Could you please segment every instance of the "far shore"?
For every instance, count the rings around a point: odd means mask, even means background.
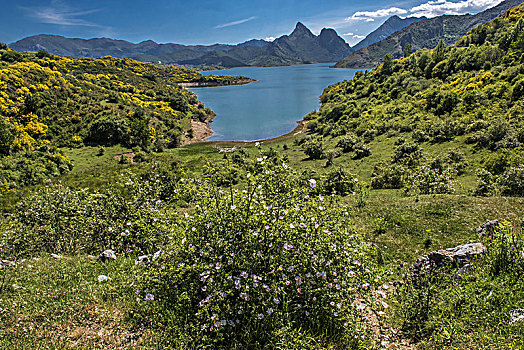
[[[229,81],[217,82],[209,81],[211,82],[194,82],[182,83],[178,83],[179,86],[183,88],[190,88],[211,87],[232,86],[239,85],[243,85],[251,83],[256,81],[256,80],[248,78],[244,79],[234,80]]]

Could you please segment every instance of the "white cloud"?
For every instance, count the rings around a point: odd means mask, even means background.
[[[237,25],[242,24],[249,21],[253,20],[257,18],[256,16],[254,16],[240,20],[227,23],[218,25],[214,27],[214,29],[218,29],[228,27]]]
[[[36,19],[41,23],[61,25],[74,26],[103,27],[99,25],[82,18],[81,17],[101,11],[101,9],[81,10],[77,10],[70,7],[61,1],[53,0],[55,1],[51,1],[50,6],[44,7],[20,7],[28,13],[28,15]]]
[[[355,34],[351,32],[348,33],[342,35],[345,36],[350,36],[352,40],[353,39],[363,39],[367,36]]]
[[[445,0],[437,0],[433,1],[430,1],[411,8],[410,11],[410,16],[419,17],[425,16],[429,18],[446,14],[451,15],[460,15],[468,13],[476,13],[484,10],[499,4],[503,0],[468,0],[456,2],[453,2]]]
[[[430,18],[446,14],[449,15],[460,15],[468,13],[477,13],[497,5],[503,1],[501,0],[464,0],[455,2],[446,0],[430,0],[426,2],[408,9],[393,7],[371,11],[360,11],[356,12],[351,16],[346,18],[345,21],[358,20],[371,22],[378,18],[389,17],[393,15],[400,15],[404,17],[420,17],[424,16]]]
[[[385,9],[381,9],[374,11],[360,11],[356,12],[351,16],[346,18],[346,21],[353,20],[363,20],[367,22],[372,22],[377,18],[388,17],[394,15],[402,15],[407,14],[408,11],[404,9],[396,7],[393,7]]]
[[[269,37],[267,37],[263,40],[267,41],[272,42],[277,38],[271,36]]]

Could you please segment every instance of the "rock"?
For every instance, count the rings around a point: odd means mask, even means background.
[[[115,260],[117,259],[115,252],[112,250],[106,250],[100,254],[97,259],[97,261],[101,261],[104,262],[110,259]]]
[[[484,223],[480,226],[476,228],[477,233],[482,237],[485,236],[489,236],[493,234],[494,230],[498,228],[499,226],[499,221],[495,219],[495,220],[488,221]]]
[[[99,280],[97,281],[101,283],[109,280],[111,279],[108,276],[104,275],[99,275],[97,279]]]
[[[144,256],[139,256],[135,262],[135,265],[144,266],[150,263],[151,262],[149,256],[150,255],[142,255]]]
[[[52,253],[51,256],[52,258],[57,259],[62,259],[63,257],[63,256],[56,254]]]
[[[0,260],[0,268],[5,267],[15,267],[16,265],[15,261],[4,260]]]
[[[465,276],[469,274],[473,269],[473,265],[469,264],[466,264],[461,268],[454,274],[453,279],[455,281],[459,281]]]
[[[414,269],[417,270],[428,268],[432,266],[441,266],[447,264],[455,264],[462,266],[474,259],[479,255],[486,253],[486,247],[481,243],[475,242],[477,243],[470,243],[458,246],[453,248],[449,248],[431,252],[428,254],[417,259],[414,265]]]
[[[158,250],[160,251],[155,252],[152,258],[152,262],[153,261],[157,260],[160,256],[162,252],[162,250]]]
[[[510,316],[510,324],[513,324],[517,322],[522,321],[524,320],[524,309],[514,309],[509,312]]]
[[[92,255],[88,255],[87,258],[88,259],[93,261],[97,259],[97,257]]]

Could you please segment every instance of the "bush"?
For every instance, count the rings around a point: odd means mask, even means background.
[[[184,343],[184,347],[237,348],[263,348],[280,341],[281,329],[298,330],[317,337],[321,336],[336,344],[362,342],[354,328],[362,327],[357,310],[352,304],[355,300],[370,297],[370,284],[363,281],[373,281],[375,268],[371,258],[371,247],[363,242],[359,236],[348,230],[348,215],[340,204],[311,194],[309,185],[300,185],[299,179],[281,165],[270,166],[266,163],[260,173],[250,173],[246,192],[234,190],[223,192],[211,184],[203,187],[193,213],[181,218],[174,223],[176,239],[147,272],[141,289],[155,296],[150,311],[161,327],[167,327],[175,342]]]
[[[59,184],[47,187],[21,201],[14,212],[13,219],[13,229],[9,232],[6,247],[13,256],[26,256],[39,252],[74,255],[79,253],[96,254],[106,249],[113,249],[119,253],[128,254],[138,254],[151,253],[159,249],[168,238],[164,222],[165,214],[163,210],[164,202],[159,199],[159,191],[162,187],[163,179],[155,175],[149,181],[135,177],[127,177],[125,183],[101,192],[80,189],[76,190]]]
[[[414,143],[403,143],[395,148],[395,152],[393,162],[405,165],[411,167],[418,165],[420,163],[422,156],[422,151],[419,145]]]
[[[455,192],[453,179],[454,175],[454,172],[451,168],[437,169],[432,168],[424,164],[413,171],[408,179],[406,186],[406,192],[414,194],[447,194]]]
[[[330,194],[335,193],[344,196],[354,192],[355,190],[355,182],[356,176],[352,174],[346,173],[343,169],[339,169],[328,173],[324,181],[323,190],[324,194]]]
[[[404,184],[407,169],[403,166],[396,164],[390,164],[383,162],[375,164],[372,174],[371,185],[372,189],[395,189],[402,188]]]
[[[325,158],[324,157],[324,150],[322,142],[321,142],[317,140],[312,140],[305,142],[302,146],[304,150],[304,153],[312,160]]]
[[[355,152],[354,159],[361,159],[367,157],[371,155],[371,151],[369,148],[369,147],[362,143],[357,143],[354,147]]]
[[[494,194],[496,189],[495,182],[496,178],[494,177],[492,173],[487,170],[482,168],[482,169],[477,170],[476,175],[477,176],[476,187],[473,193],[477,196],[490,196]]]
[[[341,138],[340,138],[336,145],[337,148],[341,148],[342,152],[346,153],[349,152],[353,151],[354,147],[357,143],[357,139],[353,136],[346,136]]]
[[[512,167],[505,172],[505,173],[501,175],[496,184],[500,187],[501,194],[505,196],[513,196],[524,197],[524,166],[522,165],[518,167]]]

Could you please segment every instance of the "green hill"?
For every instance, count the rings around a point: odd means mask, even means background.
[[[119,59],[108,57],[99,59],[73,58],[51,55],[43,51],[33,54],[20,54],[4,46],[0,48],[0,157],[1,167],[0,180],[6,187],[40,182],[45,177],[66,172],[71,166],[65,154],[56,148],[61,147],[81,147],[85,144],[105,146],[119,144],[148,150],[152,149],[159,150],[178,146],[191,128],[190,120],[209,122],[215,114],[200,103],[194,94],[177,85],[181,83],[221,85],[244,81],[244,77],[204,76],[198,72],[183,68],[145,64],[129,59]]]
[[[469,31],[475,27],[493,19],[508,9],[521,3],[521,0],[506,0],[494,7],[474,15],[469,14],[458,16],[445,15],[423,20],[412,24],[405,28],[391,35],[385,39],[356,51],[336,64],[335,68],[367,68],[374,67],[381,63],[384,55],[391,54],[396,58],[401,57],[406,44],[409,42],[414,50],[426,48],[432,48],[436,46],[439,40],[444,40],[445,44],[449,45],[454,43]]]
[[[451,193],[452,189],[444,187],[437,189],[440,180],[448,183],[455,177],[464,173],[464,166],[468,163],[469,171],[478,175],[477,194],[492,193],[498,184],[501,193],[522,195],[522,168],[515,168],[524,162],[522,149],[524,144],[524,67],[522,56],[524,52],[523,7],[519,5],[487,24],[475,28],[454,45],[446,47],[442,40],[433,50],[420,50],[407,57],[396,60],[389,54],[384,58],[385,63],[371,71],[357,73],[352,80],[339,83],[326,88],[321,97],[322,105],[319,111],[308,116],[308,128],[316,134],[335,138],[330,142],[342,152],[354,152],[355,160],[384,150],[384,155],[376,154],[370,158],[376,163],[371,178],[373,188],[404,188],[408,191],[414,189],[426,193]],[[304,148],[312,158],[322,156],[322,152],[318,152],[320,141],[306,140]],[[434,151],[432,156],[422,157],[422,149]],[[424,175],[427,187],[421,187]],[[390,144],[389,149],[384,149],[385,144]]]

